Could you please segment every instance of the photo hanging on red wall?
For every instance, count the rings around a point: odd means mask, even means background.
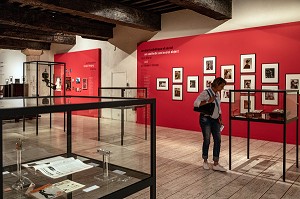
[[[183,69],[182,67],[180,68],[173,68],[173,83],[183,83]]]
[[[255,54],[242,54],[240,59],[241,63],[241,73],[255,72],[256,63],[255,58]]]
[[[71,91],[71,77],[66,77],[66,81],[65,79],[66,85],[65,84],[66,88],[65,90],[67,91]]]
[[[204,72],[202,73],[207,74],[215,74],[216,72],[216,57],[204,57]]]
[[[83,90],[87,90],[88,88],[88,79],[86,78],[82,78],[82,88]]]

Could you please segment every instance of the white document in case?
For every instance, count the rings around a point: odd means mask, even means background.
[[[47,161],[42,161],[46,163],[38,164],[37,163],[37,162],[30,163],[25,166],[30,167],[30,166],[39,171],[45,175],[52,178],[57,178],[61,177],[77,172],[88,169],[94,167],[92,166],[84,163],[78,159],[74,159],[73,157],[67,158],[65,158],[61,157],[64,159],[58,158],[60,159],[52,162],[50,162],[48,158]],[[36,164],[35,165],[35,166],[32,165]]]
[[[81,188],[85,186],[85,185],[69,180],[64,180],[64,181],[53,184],[53,185],[61,190],[62,190],[67,193],[69,193],[76,190]]]

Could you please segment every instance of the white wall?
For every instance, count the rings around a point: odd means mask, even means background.
[[[21,78],[23,75],[23,63],[26,59],[26,56],[19,51],[17,50],[6,50],[0,49],[0,84],[3,85],[5,84],[5,79],[9,79],[10,76],[13,76],[13,83],[15,82],[15,78],[17,78],[21,79]]]

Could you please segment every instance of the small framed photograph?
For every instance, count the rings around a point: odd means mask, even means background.
[[[173,83],[183,83],[183,68],[173,68]]]
[[[278,63],[272,63],[270,64],[262,64],[262,83],[278,83]]]
[[[241,64],[241,73],[244,73],[255,72],[256,63],[255,58],[255,54],[242,54],[240,58]]]
[[[20,84],[20,79],[19,78],[15,78],[15,84]]]
[[[76,84],[80,84],[80,77],[76,77]]]
[[[71,77],[66,77],[65,80],[65,85],[66,83],[65,88],[66,91],[71,91],[72,87],[71,88],[72,85],[71,80],[72,82]]]
[[[9,83],[13,83],[13,76],[9,76]]]
[[[214,76],[203,76],[203,88],[206,89],[211,87],[211,84],[216,77]]]
[[[227,83],[234,83],[234,65],[224,65],[222,66],[221,67],[221,77],[225,79]]]
[[[255,75],[241,75],[241,89],[255,89]]]
[[[262,104],[269,105],[278,105],[278,92],[273,92],[267,91],[269,92],[262,92]],[[262,86],[262,90],[278,90],[278,86]]]
[[[168,82],[168,78],[157,78],[157,86],[156,84],[157,90],[169,90]]]
[[[172,100],[182,100],[182,85],[173,85],[172,92]]]
[[[187,79],[187,92],[198,92],[199,78],[198,76],[188,76]]]
[[[215,74],[216,72],[216,57],[204,57],[204,74]]]
[[[82,78],[82,90],[87,90],[88,88],[88,79],[86,78]]]
[[[300,74],[286,74],[286,90],[299,90]]]
[[[248,101],[248,96],[240,96],[240,113],[244,113],[248,112],[248,108],[249,108],[249,112],[251,112],[255,110],[255,96],[250,96],[250,101]]]
[[[229,102],[229,90],[234,90],[234,85],[225,85],[223,90],[221,92],[221,102]],[[231,96],[231,102],[234,102],[234,94],[232,91]]]

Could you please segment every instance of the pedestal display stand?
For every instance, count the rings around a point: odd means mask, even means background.
[[[99,149],[96,151],[102,155],[103,162],[102,160],[103,164],[102,172],[98,175],[95,176],[95,179],[105,182],[114,181],[117,177],[116,175],[112,174],[109,170],[109,161],[111,152],[107,150],[103,149]]]

